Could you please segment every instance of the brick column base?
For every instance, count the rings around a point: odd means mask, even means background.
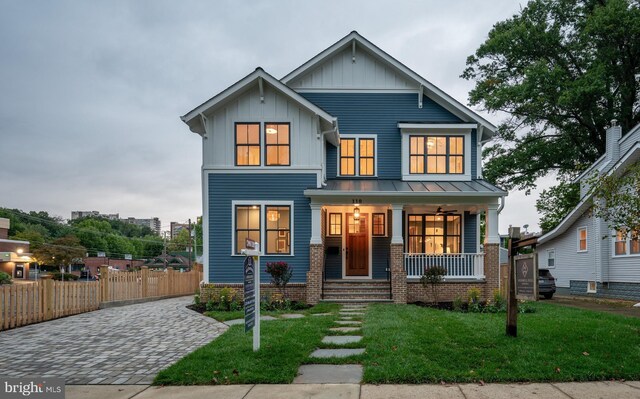
[[[307,273],[307,296],[306,300],[308,304],[313,305],[317,304],[320,301],[322,292],[322,285],[324,262],[324,244],[309,244],[310,256],[310,264],[309,270]]]
[[[390,272],[391,276],[391,284],[392,296],[394,303],[403,304],[407,304],[407,281],[406,272],[404,268],[403,250],[404,246],[403,244],[390,244],[390,252],[391,268]]]
[[[485,242],[484,247],[485,256],[484,263],[484,272],[486,280],[485,293],[487,299],[492,299],[493,297],[494,290],[498,290],[500,282],[499,279],[500,262],[499,257],[499,244],[486,244]]]

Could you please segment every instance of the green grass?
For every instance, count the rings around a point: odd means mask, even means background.
[[[640,378],[640,319],[538,303],[536,313],[518,315],[518,338],[505,337],[505,314],[481,314],[449,312],[408,305],[374,305],[369,307],[363,328],[367,351],[362,359],[365,367],[364,381],[368,383],[422,383],[490,381],[494,382],[523,381],[575,381]]]
[[[319,303],[319,304],[308,309],[296,310],[289,310],[261,311],[261,315],[263,316],[267,315],[277,317],[282,314],[299,313],[307,315],[321,313],[333,312],[339,310],[339,305],[328,303]],[[210,311],[203,313],[207,316],[213,318],[218,321],[224,322],[225,321],[244,318],[244,310],[240,310],[236,311]]]

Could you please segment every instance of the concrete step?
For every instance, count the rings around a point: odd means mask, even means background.
[[[364,301],[372,299],[390,299],[390,294],[388,293],[370,292],[372,293],[363,293],[342,292],[338,293],[324,293],[323,299],[359,299]]]
[[[344,305],[353,304],[357,304],[380,303],[391,303],[394,301],[391,299],[377,299],[373,298],[361,299],[355,299],[351,298],[349,299],[329,298],[325,298],[320,300],[320,302],[335,303]]]

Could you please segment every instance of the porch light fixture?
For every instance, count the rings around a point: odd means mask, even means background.
[[[354,214],[353,215],[354,221],[359,221],[360,217],[360,210],[358,206],[355,206],[354,210]]]
[[[278,211],[272,210],[267,213],[267,219],[272,222],[276,222],[278,221],[280,216]]]
[[[22,248],[18,248],[16,252],[19,254],[22,254],[23,253],[23,249]]]
[[[269,127],[266,128],[266,133],[269,134],[277,134],[278,132],[279,131],[275,128],[269,126]]]

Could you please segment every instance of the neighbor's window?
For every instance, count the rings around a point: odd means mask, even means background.
[[[342,214],[340,213],[330,213],[329,216],[329,235],[339,236],[342,235]]]
[[[640,254],[640,238],[637,231],[632,231],[629,233],[619,230],[621,231],[617,231],[614,241],[614,252],[616,256],[629,255],[636,255]]]
[[[582,252],[587,251],[587,228],[585,227],[580,227],[582,228],[578,228],[578,252]]]
[[[631,232],[630,241],[630,254],[640,254],[640,232],[634,230],[634,231]]]
[[[618,255],[626,255],[627,253],[627,236],[626,232],[622,231],[617,231],[615,238],[615,254]]]
[[[266,223],[266,254],[291,254],[290,230],[290,206],[267,206],[265,207]]]
[[[266,163],[267,166],[290,166],[290,125],[287,123],[267,123],[265,126],[265,141]]]
[[[549,267],[550,268],[555,267],[555,250],[553,249],[547,251],[547,267]]]
[[[385,234],[385,214],[383,213],[374,213],[372,216],[372,235],[375,236],[384,236]]]
[[[344,176],[376,176],[376,158],[376,139],[369,137],[356,138],[354,137],[343,137],[340,141],[339,175]]]
[[[409,161],[410,174],[424,174],[425,172],[431,174],[464,174],[464,136],[410,136]]]
[[[260,153],[260,123],[237,123],[235,126],[236,160],[236,166],[258,166],[261,164]]]
[[[426,215],[409,215],[408,224],[408,234],[409,238],[408,247],[408,252],[413,253],[444,254],[442,253],[461,253],[461,215]]]
[[[260,236],[260,205],[244,205],[242,206],[236,206],[236,228],[235,232],[236,240],[236,246],[235,250],[236,254],[240,254],[242,249],[245,248],[245,239],[248,238],[261,243]]]

